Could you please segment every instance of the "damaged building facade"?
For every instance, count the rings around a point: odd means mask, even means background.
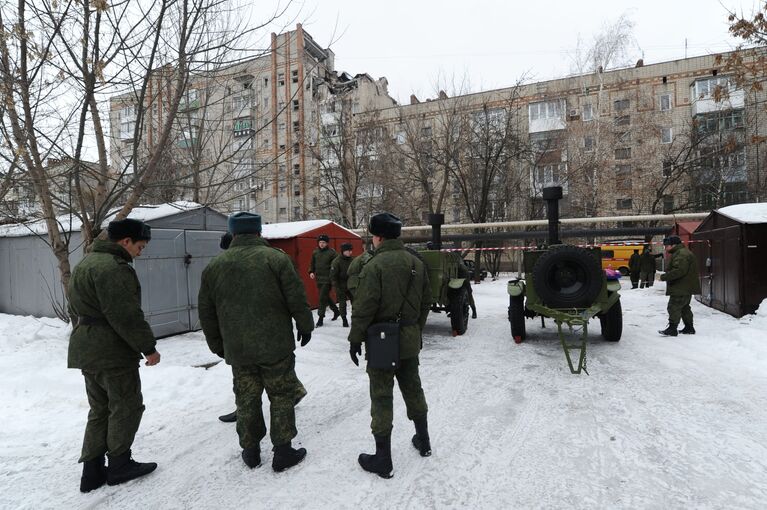
[[[337,178],[329,152],[323,152],[320,142],[323,133],[330,137],[341,129],[351,129],[346,118],[361,111],[389,107],[396,103],[388,94],[386,79],[375,80],[366,74],[353,76],[335,71],[333,52],[318,45],[298,24],[295,30],[272,35],[270,49],[264,55],[208,75],[194,77],[185,91],[176,124],[174,149],[164,158],[162,175],[146,193],[150,200],[189,200],[216,206],[220,210],[229,212],[247,210],[260,213],[266,222],[292,221],[326,215],[326,189],[332,189]],[[134,161],[141,158],[159,137],[166,103],[172,97],[158,84],[155,90],[148,90],[145,105],[137,106],[131,94],[113,97],[110,102],[111,141],[110,155],[116,178],[129,184],[134,171]],[[136,138],[137,108],[145,108],[144,134]],[[143,147],[134,147],[134,138],[140,139]]]
[[[179,114],[175,147],[164,166],[167,175],[148,196],[161,201],[184,199],[215,206],[225,212],[245,210],[261,213],[267,223],[324,217],[354,228],[364,224],[370,213],[384,209],[395,211],[410,223],[423,223],[428,212],[443,211],[448,222],[494,221],[538,217],[542,212],[541,189],[556,184],[564,187],[563,213],[574,216],[628,215],[706,210],[734,203],[764,199],[763,144],[767,135],[760,106],[766,100],[764,91],[747,91],[737,85],[715,54],[621,69],[594,72],[490,91],[452,96],[440,91],[435,98],[399,106],[388,94],[386,79],[336,71],[333,51],[321,48],[298,24],[295,30],[272,36],[270,50],[260,57],[194,80],[188,87]],[[134,159],[146,148],[133,148],[136,107],[128,95],[111,100],[111,163],[118,178],[130,181]],[[150,148],[162,122],[164,94],[160,88],[149,91],[142,143]]]

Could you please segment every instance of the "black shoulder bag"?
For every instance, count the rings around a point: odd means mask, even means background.
[[[405,323],[402,319],[402,312],[407,301],[409,292],[416,273],[414,261],[411,265],[410,277],[402,305],[395,321],[374,323],[368,327],[366,341],[367,367],[376,369],[393,370],[398,368],[400,364],[399,349],[401,327],[412,323]]]

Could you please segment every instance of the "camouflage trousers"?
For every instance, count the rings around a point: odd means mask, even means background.
[[[351,303],[351,295],[345,286],[339,286],[336,286],[336,293],[338,308],[341,316],[347,316],[347,298]]]
[[[340,313],[338,308],[330,295],[332,284],[329,282],[319,283],[318,281],[317,286],[319,294],[318,317],[325,317],[326,308],[329,306],[334,313]]]
[[[86,391],[90,408],[79,463],[98,458],[107,453],[111,456],[120,455],[131,448],[145,408],[141,391],[141,385],[138,367],[127,369],[118,369],[93,372],[82,371],[85,381]]]
[[[374,436],[385,436],[390,435],[393,427],[393,383],[396,378],[406,406],[408,419],[415,420],[426,416],[428,409],[421,383],[419,372],[419,357],[401,359],[399,368],[395,370],[388,370],[368,368],[367,372],[369,376],[370,384],[371,412],[371,428]]]
[[[682,296],[669,296],[669,300],[667,308],[669,316],[669,324],[675,327],[678,325],[681,319],[686,326],[693,326],[693,314],[690,307],[691,295],[686,295]]]
[[[640,285],[641,288],[653,286],[654,281],[655,277],[655,272],[641,272],[640,275],[641,282]]]
[[[270,402],[270,436],[273,446],[288,444],[296,435],[294,402],[296,397],[295,356],[291,352],[289,356],[271,365],[232,366],[237,413],[236,427],[242,449],[258,447],[267,433],[262,408],[262,395],[265,390]]]

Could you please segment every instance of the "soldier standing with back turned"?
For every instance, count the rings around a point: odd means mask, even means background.
[[[138,463],[131,458],[131,449],[144,409],[139,372],[139,362],[143,354],[149,367],[160,362],[160,354],[156,349],[156,341],[141,308],[141,288],[131,262],[139,256],[151,238],[150,227],[133,218],[109,222],[107,240],[95,240],[91,251],[73,270],[68,289],[69,309],[73,327],[69,342],[68,367],[80,369],[83,375],[90,409],[79,462],[84,463],[80,488],[81,492],[89,492],[106,484],[117,485],[150,473],[157,467],[157,463]],[[108,469],[105,465],[105,454],[109,460]]]
[[[647,244],[640,258],[640,288],[650,287],[653,286],[656,268],[655,257]]]
[[[395,369],[366,368],[370,382],[371,414],[371,428],[376,442],[376,454],[360,454],[358,461],[363,469],[385,478],[393,476],[391,453],[391,433],[393,425],[393,386],[395,377],[406,405],[408,418],[414,422],[416,432],[411,441],[423,457],[432,455],[427,423],[427,406],[419,374],[419,354],[422,344],[422,330],[429,312],[431,293],[426,267],[417,257],[409,253],[399,239],[402,223],[397,217],[388,213],[382,213],[371,217],[369,230],[373,236],[375,252],[360,273],[358,286],[354,296],[351,331],[349,336],[351,360],[357,365],[362,343],[366,341],[368,328],[375,323],[400,321],[399,359],[401,364]]]
[[[630,278],[632,285],[632,289],[638,288],[640,276],[641,264],[641,257],[638,249],[635,249],[629,260],[629,270]]]
[[[332,320],[336,320],[340,316],[340,312],[330,296],[331,285],[330,276],[330,267],[337,254],[333,249],[329,247],[329,237],[323,234],[318,237],[318,247],[313,251],[309,273],[311,278],[315,280],[319,294],[318,315],[317,327],[323,326],[324,319],[326,308],[329,305],[334,314]]]
[[[270,402],[270,435],[274,450],[272,465],[274,471],[281,472],[299,463],[307,455],[304,448],[294,449],[291,443],[296,434],[294,402],[296,393],[294,343],[299,340],[304,347],[310,341],[313,324],[303,285],[288,255],[272,246],[261,237],[261,216],[241,211],[229,217],[228,228],[233,238],[229,249],[215,257],[203,271],[199,299],[200,323],[211,351],[224,359],[232,367],[237,410],[236,426],[244,463],[252,469],[261,465],[260,442],[267,434],[262,408],[262,395],[265,389]],[[293,335],[293,319],[298,332],[297,341]]]

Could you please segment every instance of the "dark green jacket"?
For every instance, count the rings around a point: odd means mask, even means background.
[[[431,301],[431,293],[428,273],[425,264],[405,250],[402,240],[384,240],[359,274],[359,285],[354,295],[351,329],[348,340],[353,343],[365,342],[367,329],[372,323],[394,321],[401,309],[403,322],[410,324],[401,327],[400,344],[400,358],[405,359],[418,356],[421,346],[421,332],[427,318]],[[411,268],[416,269],[410,285]]]
[[[629,268],[630,272],[639,272],[641,264],[641,255],[637,253],[633,253],[629,260]]]
[[[640,258],[640,271],[644,273],[653,273],[656,271],[656,267],[655,256],[648,250],[643,252]]]
[[[258,235],[245,234],[235,236],[228,250],[215,257],[203,271],[199,299],[199,315],[202,328],[211,351],[224,358],[227,364],[237,366],[273,364],[294,352],[293,318],[299,332],[312,332],[313,322],[303,285],[288,255],[278,249],[272,247]]]
[[[70,336],[68,355],[68,367],[92,371],[137,366],[142,353],[147,355],[155,352],[156,341],[141,308],[141,288],[134,269],[130,264],[132,257],[122,246],[110,241],[95,240],[91,251],[73,270],[68,287],[69,313],[75,326]],[[103,323],[92,325],[76,325],[79,317],[86,317]]]
[[[347,270],[347,289],[353,293],[357,288],[359,284],[359,275],[363,268],[372,257],[374,252],[371,250],[367,250],[352,260]]]
[[[313,251],[309,273],[315,273],[315,281],[319,284],[330,283],[330,268],[333,261],[337,254],[332,248],[327,247],[324,249],[317,248]]]
[[[352,261],[352,257],[346,257],[342,254],[337,255],[331,264],[330,271],[330,280],[336,289],[346,289],[348,278],[348,269]]]
[[[666,272],[661,275],[660,279],[667,282],[666,295],[673,296],[683,296],[700,294],[701,290],[696,257],[682,244],[678,244],[671,249],[671,259]]]

